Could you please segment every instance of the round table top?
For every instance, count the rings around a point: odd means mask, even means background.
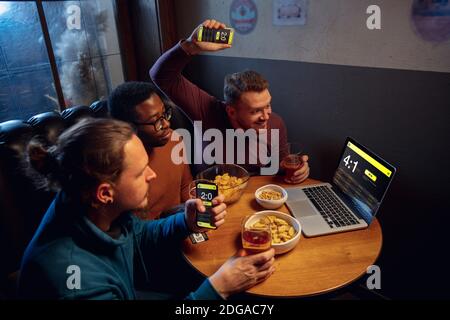
[[[302,236],[298,244],[292,251],[275,256],[275,266],[276,270],[270,278],[247,291],[252,294],[270,297],[302,297],[326,293],[349,284],[366,274],[368,267],[374,264],[379,255],[382,245],[382,233],[378,220],[375,218],[367,229],[310,238]],[[239,201],[229,206],[225,224],[215,230],[208,232],[209,240],[195,245],[187,238],[183,243],[183,252],[189,263],[196,269],[206,276],[212,275],[231,256],[241,248],[240,230],[243,217],[254,212],[265,210],[257,204],[254,195],[255,190],[264,185],[273,183],[286,187],[294,187],[283,182],[281,177],[275,176],[250,177],[248,186]],[[314,184],[321,181],[309,179],[300,185]],[[277,211],[289,213],[288,208],[284,206]]]

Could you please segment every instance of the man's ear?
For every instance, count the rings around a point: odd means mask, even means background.
[[[101,203],[104,204],[109,204],[113,203],[114,197],[114,190],[111,184],[109,183],[104,182],[99,185],[96,190],[96,200]]]
[[[226,105],[226,111],[229,118],[233,120],[236,118],[237,111],[235,106],[231,105]]]

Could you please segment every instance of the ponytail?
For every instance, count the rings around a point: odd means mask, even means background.
[[[58,177],[60,176],[60,167],[56,156],[57,146],[52,146],[48,148],[42,142],[35,138],[29,142],[27,149],[27,155],[28,153],[26,169],[27,174],[34,182],[37,188],[52,191],[58,191],[60,184]]]
[[[85,204],[91,203],[93,195],[98,185],[103,182],[115,182],[122,174],[124,158],[124,146],[132,137],[134,133],[133,128],[127,123],[111,119],[85,119],[64,131],[59,137],[55,146],[48,146],[37,138],[31,140],[27,148],[28,154],[27,161],[28,175],[34,180],[37,187],[56,192],[62,189],[68,196]]]

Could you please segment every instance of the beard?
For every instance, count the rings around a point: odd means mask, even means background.
[[[135,215],[140,216],[146,216],[148,213],[150,209],[151,208],[147,205],[140,207],[131,210]]]
[[[138,137],[140,138],[144,145],[147,151],[151,150],[154,148],[162,147],[168,143],[170,139],[170,135],[168,138],[164,139],[163,138],[158,136],[159,137],[150,136],[146,134],[142,133],[139,133]]]
[[[132,209],[131,212],[140,217],[146,216],[149,213],[150,209],[150,205],[149,196],[150,188],[148,188],[145,198],[147,200],[145,204],[136,208]]]

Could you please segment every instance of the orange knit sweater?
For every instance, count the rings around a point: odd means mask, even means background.
[[[161,147],[153,148],[149,153],[149,165],[155,172],[157,177],[150,182],[149,201],[149,211],[140,218],[153,219],[158,218],[162,211],[169,209],[189,199],[189,185],[192,180],[189,164],[182,164],[178,165],[173,163],[171,156],[172,148],[176,146],[179,142],[170,140],[167,144]]]

